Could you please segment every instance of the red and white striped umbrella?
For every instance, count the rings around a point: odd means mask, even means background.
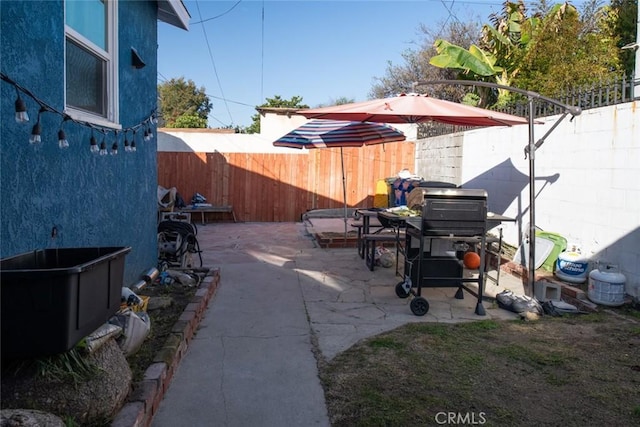
[[[274,142],[274,146],[279,146],[302,149],[345,147],[360,147],[364,145],[372,145],[406,140],[405,136],[401,131],[380,123],[375,123],[352,121],[320,120],[313,120],[286,134]]]
[[[367,145],[381,144],[392,142],[404,141],[406,137],[403,132],[381,123],[373,123],[355,121],[313,120],[287,133],[272,144],[276,146],[304,149],[335,148],[340,148],[344,205],[344,239],[346,245],[347,235],[347,211],[346,188],[346,177],[344,168],[343,147],[360,147]]]

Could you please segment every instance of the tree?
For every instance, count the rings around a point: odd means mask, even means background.
[[[195,114],[184,114],[177,117],[174,123],[170,126],[165,126],[172,128],[207,128],[207,120]]]
[[[618,38],[608,26],[609,8],[591,8],[591,15],[580,15],[577,9],[568,3],[554,5],[550,11],[542,20],[534,35],[528,50],[521,60],[521,71],[514,81],[517,86],[551,97],[557,96],[572,87],[581,87],[607,79],[613,74],[621,74],[620,52],[617,46]]]
[[[275,95],[274,98],[266,98],[266,102],[259,106],[258,108],[279,108],[302,109],[309,108],[309,106],[302,103],[302,97],[298,96],[294,96],[289,100],[282,99],[279,95]],[[260,133],[260,115],[261,114],[257,113],[252,116],[252,124],[245,129],[245,133]]]
[[[622,47],[630,45],[637,41],[638,0],[611,0],[610,6],[612,13],[612,19],[608,24],[614,34],[616,34],[619,38],[617,47],[619,48],[620,60],[625,73],[629,77],[634,76],[635,53],[635,49],[621,49]],[[640,67],[640,64],[635,65]]]
[[[356,100],[352,98],[348,98],[343,96],[344,97],[339,97],[335,99],[330,99],[330,101],[326,104],[320,104],[315,107],[316,108],[326,107],[330,106],[343,105],[356,102],[354,101]]]
[[[568,3],[556,4],[550,7],[546,2],[538,2],[538,10],[548,12],[544,15],[528,16],[523,0],[517,3],[506,2],[501,14],[490,15],[491,24],[483,25],[483,36],[479,43],[467,49],[441,39],[436,41],[437,55],[430,59],[435,66],[457,70],[461,76],[479,81],[493,80],[500,85],[521,87],[549,96],[556,96],[564,89],[587,83],[593,83],[620,70],[615,34],[607,29],[607,9],[590,7],[584,9],[590,14],[580,17],[575,7]],[[490,98],[491,92],[480,89],[481,105],[505,106],[514,95],[504,90],[498,90],[496,99]]]
[[[205,87],[197,88],[192,80],[185,81],[183,77],[177,79],[173,78],[158,85],[158,102],[160,114],[159,125],[161,126],[174,128],[178,127],[201,128],[206,128],[207,124],[208,116],[213,106],[205,92]]]
[[[537,17],[527,18],[524,3],[520,0],[519,3],[505,2],[502,13],[489,15],[491,25],[485,24],[482,28],[482,36],[477,45],[473,44],[467,49],[442,39],[436,40],[434,46],[438,54],[430,59],[430,63],[435,66],[443,68],[458,70],[460,77],[478,81],[492,81],[503,86],[511,86],[513,81],[520,69],[521,58],[525,55],[539,21]],[[485,106],[489,104],[505,105],[509,100],[511,95],[508,91],[501,89],[494,91],[479,87],[476,91],[480,96],[480,105]],[[496,97],[490,97],[494,92],[498,93]]]
[[[442,99],[458,102],[463,98],[468,89],[446,85],[441,85],[415,88],[411,85],[416,81],[454,79],[458,74],[456,70],[435,67],[429,63],[430,58],[437,54],[433,43],[444,33],[448,39],[461,46],[468,46],[477,41],[480,35],[480,26],[478,21],[473,19],[465,23],[457,20],[444,22],[434,27],[423,25],[419,29],[423,38],[421,47],[417,49],[409,49],[402,53],[404,65],[395,65],[389,61],[387,65],[386,74],[382,77],[376,78],[369,95],[372,98],[382,98],[396,95],[414,90]],[[438,27],[439,31],[433,30]]]

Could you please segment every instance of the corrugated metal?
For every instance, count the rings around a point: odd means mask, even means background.
[[[202,194],[212,205],[232,205],[238,219],[242,221],[275,222],[299,221],[304,212],[314,209],[340,208],[344,205],[340,156],[340,148],[308,150],[301,154],[254,153],[214,153],[158,152],[158,184],[168,188],[175,187],[188,204],[195,192]],[[415,147],[413,143],[394,143],[358,148],[343,148],[347,187],[347,203],[349,207],[372,207],[376,181],[396,175],[403,168],[414,169]],[[229,219],[220,214],[220,219]]]

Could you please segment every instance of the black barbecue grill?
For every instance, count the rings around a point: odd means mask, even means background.
[[[413,218],[406,221],[408,226],[404,248],[405,260],[404,281],[396,284],[396,295],[403,298],[414,294],[410,307],[414,315],[423,315],[427,313],[429,305],[426,299],[421,296],[421,287],[457,287],[456,299],[463,299],[463,289],[477,296],[476,314],[485,315],[482,300],[487,224],[487,191],[480,189],[448,188],[419,188],[423,195],[422,218]],[[463,277],[463,266],[462,257],[466,248],[478,248],[480,252],[481,264],[477,277]],[[477,282],[479,292],[474,292],[464,285],[468,282]],[[444,253],[432,249],[438,246],[450,246],[452,250]],[[443,242],[443,245],[435,245],[435,240]]]
[[[467,236],[474,236],[483,234],[486,228],[487,210],[487,194],[485,190],[455,188],[451,189],[437,188],[422,188],[423,195],[422,220],[422,231],[425,236],[446,236],[450,235]]]

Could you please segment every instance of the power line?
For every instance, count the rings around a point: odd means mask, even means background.
[[[242,0],[238,0],[233,6],[226,11],[216,16],[204,19],[202,19],[201,15],[200,18],[202,20],[192,23],[193,24],[199,24],[210,21],[211,20],[217,19],[231,12],[236,6],[242,2]]]
[[[252,107],[256,107],[256,106],[252,104],[242,103],[244,102],[235,101],[221,97],[205,93],[208,97],[213,98],[227,102],[236,104],[244,106]]]
[[[225,107],[230,118],[232,123],[234,122],[233,118],[229,109],[229,107],[224,96],[224,92],[221,84],[217,70],[211,48],[208,38],[205,26],[203,24],[202,28],[209,55],[211,61],[218,86],[223,99],[225,104]],[[198,0],[196,0],[196,4],[198,11],[198,13],[202,21],[202,17]]]
[[[446,4],[445,0],[440,0],[442,4],[445,8],[449,14],[450,18],[451,17],[460,24],[462,25],[462,23],[451,9],[455,3],[455,0],[452,1],[451,3],[451,7],[450,7]]]
[[[260,80],[261,78],[260,87],[260,100],[264,99],[264,42],[265,20],[265,15],[264,0],[262,2],[262,8],[261,31],[261,73]]]

